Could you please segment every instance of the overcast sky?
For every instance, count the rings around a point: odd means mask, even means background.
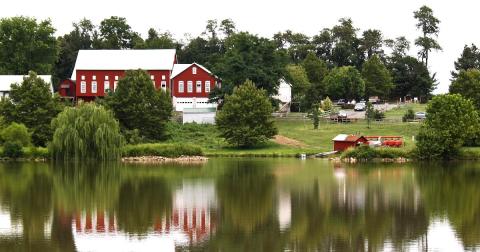
[[[274,1],[250,0],[236,1],[214,0],[185,0],[181,1],[141,0],[132,1],[114,0],[84,0],[78,1],[30,0],[16,0],[2,3],[0,10],[0,17],[9,17],[17,15],[31,16],[41,19],[50,18],[57,30],[57,36],[72,31],[71,23],[85,17],[97,24],[103,19],[113,15],[126,17],[133,29],[144,36],[149,27],[170,31],[178,39],[183,39],[185,34],[197,35],[204,31],[206,20],[232,18],[239,30],[251,32],[262,36],[271,37],[274,33],[288,29],[312,36],[318,33],[321,29],[331,27],[342,17],[351,17],[356,27],[360,28],[359,36],[364,29],[381,29],[386,39],[405,35],[412,43],[420,33],[416,30],[413,12],[425,4],[432,8],[436,17],[441,21],[438,41],[443,48],[441,52],[433,53],[430,59],[430,70],[437,73],[437,79],[441,82],[435,93],[447,92],[450,81],[450,72],[453,68],[453,63],[459,56],[465,44],[475,43],[480,45],[480,34],[476,26],[480,21],[478,13],[480,2],[473,0],[442,1],[436,0],[335,0],[331,1],[317,0]],[[411,54],[416,56],[417,48],[412,46]]]

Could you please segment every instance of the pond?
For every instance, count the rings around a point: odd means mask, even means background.
[[[451,251],[480,249],[480,163],[362,165],[350,166],[322,160],[272,159],[211,159],[208,163],[199,165],[147,165],[97,164],[65,165],[38,163],[0,163],[0,251],[243,251]]]

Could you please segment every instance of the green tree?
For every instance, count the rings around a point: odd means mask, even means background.
[[[31,135],[28,131],[28,129],[25,125],[12,122],[8,127],[4,128],[1,132],[1,137],[2,141],[10,143],[18,143],[20,146],[25,147],[31,145]]]
[[[317,57],[318,57],[324,61],[327,62],[331,59],[334,42],[332,33],[330,29],[323,29],[319,34],[314,36],[312,39],[312,44],[315,48],[315,52]]]
[[[124,17],[112,16],[112,17],[102,20],[99,27],[99,37],[102,48],[109,49],[123,49],[134,48],[136,43],[135,42],[139,40],[139,35],[131,29],[130,25],[128,25],[127,21]]]
[[[381,56],[383,55],[383,49],[382,51],[383,41],[383,36],[381,32],[382,31],[369,29],[363,32],[363,36],[361,40],[361,48],[365,53],[366,54],[366,58],[369,59],[374,55]]]
[[[265,90],[269,96],[276,94],[279,85],[279,81],[284,75],[286,63],[286,59],[284,54],[278,52],[274,42],[265,38],[260,38],[255,35],[250,34],[246,32],[240,32],[232,35],[225,40],[225,54],[223,54],[213,69],[215,73],[222,77],[222,88],[221,92],[212,93],[212,96],[221,99],[224,94],[230,94],[235,86],[246,81],[247,79],[251,80],[260,88]]]
[[[480,69],[469,69],[467,70],[461,70],[458,75],[456,79],[453,80],[449,88],[450,93],[459,94],[465,98],[469,99],[473,102],[477,109],[480,109]]]
[[[331,98],[327,97],[322,101],[322,110],[327,111],[331,111],[334,107],[333,102],[329,99]]]
[[[285,78],[287,82],[291,84],[292,88],[292,101],[297,102],[303,100],[306,94],[307,90],[309,90],[311,85],[306,72],[302,65],[298,65],[290,64],[286,66],[286,73]]]
[[[472,101],[468,100],[457,94],[437,95],[431,100],[427,106],[427,117],[424,124],[421,126],[417,140],[417,145],[419,157],[427,159],[442,158],[452,158],[457,154],[459,149],[463,146],[466,140],[478,132],[479,120],[478,114]]]
[[[46,20],[38,22],[33,18],[23,17],[4,18],[0,20],[0,74],[13,74],[22,75],[26,74],[30,71],[34,71],[41,74],[49,74],[51,73],[58,54],[57,45],[54,35],[55,30],[52,25],[50,20]]]
[[[231,19],[225,19],[220,22],[220,27],[219,29],[223,32],[226,37],[228,37],[236,32],[236,26],[233,20]]]
[[[309,89],[307,91],[305,97],[305,103],[302,107],[309,108],[315,103],[319,103],[325,94],[325,87],[323,83],[324,79],[327,75],[329,71],[327,65],[324,61],[320,59],[313,53],[309,53],[306,57],[302,64],[302,65],[306,72],[308,78],[311,84]]]
[[[375,113],[374,108],[371,102],[368,102],[366,103],[365,116],[367,120],[367,127],[370,128],[371,120],[374,120],[374,117]]]
[[[84,49],[93,49],[93,40],[95,28],[91,21],[86,19],[82,19],[77,23],[73,23],[74,29],[69,33],[57,39],[57,42],[59,46],[59,55],[57,60],[55,63],[55,67],[54,72],[56,83],[60,80],[65,79],[70,77],[72,73],[77,56],[79,50]]]
[[[290,30],[286,30],[288,31],[278,33],[274,35],[273,39],[277,45],[278,48],[286,50],[286,51],[290,58],[291,62],[298,63],[305,59],[308,53],[312,51],[314,47],[311,43],[309,37],[301,33],[295,33]]]
[[[112,109],[123,130],[133,130],[138,129],[141,137],[145,137],[152,140],[162,140],[166,138],[166,125],[171,117],[173,108],[171,98],[169,93],[162,90],[163,89],[156,90],[147,72],[143,70],[131,70],[126,72],[125,77],[119,81],[118,86],[114,93],[108,95],[105,101],[108,107]]]
[[[53,139],[49,147],[54,158],[60,160],[81,160],[85,159],[106,160],[115,160],[121,158],[122,148],[124,144],[124,139],[120,132],[120,128],[112,113],[101,106],[91,103],[81,104],[75,108],[65,108],[52,122],[52,127],[54,131]]]
[[[429,98],[436,85],[434,78],[431,77],[427,68],[423,63],[412,57],[408,56],[404,57],[394,57],[390,63],[389,67],[394,83],[394,87],[391,93],[393,98],[400,98],[409,95],[417,97],[423,100],[425,100]]]
[[[457,78],[460,71],[465,70],[465,71],[469,69],[480,69],[480,50],[475,46],[477,45],[471,44],[471,46],[465,45],[461,55],[454,63],[454,66],[456,71],[452,71],[451,74],[453,79]]]
[[[410,48],[410,43],[404,36],[400,36],[402,37],[399,37],[394,40],[393,39],[389,39],[385,40],[385,42],[386,46],[392,49],[392,58],[401,58],[407,56],[407,54]]]
[[[393,86],[392,78],[389,71],[377,55],[374,55],[363,64],[362,69],[362,75],[365,82],[365,97],[376,96],[386,98]]]
[[[433,10],[426,6],[422,6],[419,10],[414,12],[414,17],[417,21],[416,27],[422,31],[422,36],[415,40],[415,44],[421,48],[418,54],[424,64],[428,67],[429,53],[433,50],[442,50],[441,46],[437,42],[434,37],[437,37],[439,32],[439,28],[438,26],[440,22],[433,14]]]
[[[338,25],[334,26],[331,30],[334,43],[330,60],[334,65],[338,67],[343,66],[354,66],[360,68],[363,61],[364,57],[363,53],[360,47],[360,40],[357,36],[358,29],[353,26],[353,21],[349,18],[341,18]]]
[[[324,82],[328,96],[337,99],[343,98],[346,99],[359,99],[364,96],[365,92],[365,83],[361,76],[360,72],[356,68],[352,66],[346,66],[342,67],[335,68],[325,77]]]
[[[34,72],[30,72],[28,77],[25,77],[22,83],[13,83],[11,86],[10,98],[0,101],[0,115],[2,115],[7,123],[15,122],[24,124],[26,126],[32,131],[32,139],[34,144],[38,146],[45,146],[52,136],[52,131],[50,126],[51,120],[63,109],[58,97],[52,95],[50,85],[40,78]]]
[[[144,43],[136,44],[135,47],[137,49],[175,49],[178,47],[178,43],[174,40],[171,33],[167,32],[160,33],[151,27],[148,31],[148,36]]]
[[[249,147],[254,146],[266,141],[274,136],[277,132],[272,115],[273,109],[265,90],[257,89],[255,85],[252,81],[247,80],[244,84],[235,88],[232,94],[225,97],[224,106],[217,114],[216,120],[216,124],[221,134],[230,144],[241,147]]]
[[[319,124],[320,120],[319,113],[319,109],[320,109],[318,104],[314,104],[312,107],[312,115],[313,125],[315,130],[318,129]]]

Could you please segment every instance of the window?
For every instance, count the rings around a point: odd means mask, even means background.
[[[193,81],[187,81],[187,91],[188,93],[192,93],[193,91]]]
[[[205,81],[205,92],[208,93],[210,92],[210,81]]]
[[[114,81],[114,91],[117,89],[118,81]]]
[[[115,76],[115,80],[118,81],[119,80],[119,76]]]
[[[197,93],[201,93],[202,91],[202,81],[196,81],[196,91]]]
[[[81,78],[81,80],[85,80],[85,75],[82,75]]]
[[[110,89],[110,83],[108,80],[104,82],[104,93],[108,93]]]
[[[105,76],[105,80],[109,80],[109,76]]]
[[[97,82],[96,81],[92,81],[91,86],[91,92],[93,93],[97,93]]]
[[[80,86],[80,90],[81,88],[80,92],[82,93],[86,93],[86,82],[85,81],[81,81]]]
[[[192,74],[197,74],[197,69],[198,68],[194,67],[192,69]]]
[[[184,91],[184,81],[179,81],[178,84],[178,91],[179,93],[183,93]]]
[[[96,80],[96,75],[93,75],[92,78],[92,80]]]
[[[166,78],[166,76],[164,75],[162,75],[162,80],[165,80]]]
[[[161,81],[161,86],[162,90],[164,90],[165,92],[166,88],[166,81]]]
[[[149,76],[151,77],[151,80],[154,80],[154,78],[155,80],[154,75]]]

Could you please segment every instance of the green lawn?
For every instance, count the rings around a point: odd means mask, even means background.
[[[426,109],[426,104],[409,104],[405,105],[401,105],[400,107],[396,108],[390,110],[385,113],[386,117],[386,118],[394,120],[401,120],[403,116],[406,112],[409,109],[413,109],[414,112],[424,112]]]

